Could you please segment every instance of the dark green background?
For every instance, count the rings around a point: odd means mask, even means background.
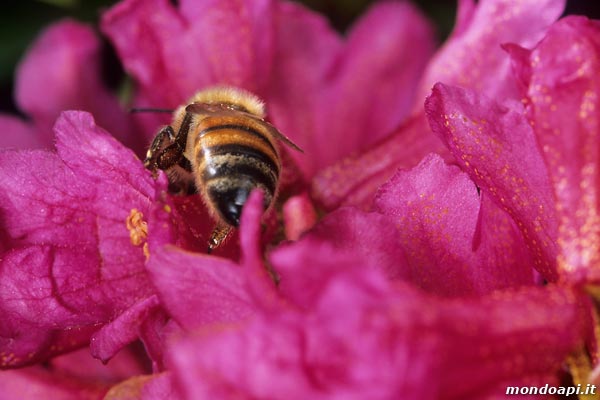
[[[26,50],[28,45],[42,28],[54,21],[68,16],[86,22],[97,23],[100,12],[118,1],[114,0],[44,0],[16,1],[10,0],[1,2],[0,7],[0,111],[17,112],[12,101],[13,77],[16,65]],[[334,26],[342,32],[375,0],[303,0],[302,3],[328,16]],[[456,6],[455,1],[443,0],[426,1],[418,0],[414,2],[427,14],[437,27],[440,42],[447,36],[453,25]],[[600,19],[600,2],[589,0],[568,0],[566,14],[581,14]],[[105,48],[105,78],[110,85],[117,86],[123,77],[118,61],[107,42]]]

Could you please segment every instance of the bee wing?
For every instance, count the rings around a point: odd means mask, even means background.
[[[297,145],[275,128],[274,126],[267,122],[263,120],[261,120],[270,133],[277,139],[282,141],[290,147],[299,152],[304,153],[304,151]],[[257,120],[259,118],[253,117]]]
[[[277,139],[280,140],[295,150],[304,153],[302,149],[279,131],[271,124],[256,116],[243,111],[230,109],[221,105],[195,102],[197,103],[192,103],[186,106],[185,111],[191,113],[202,115],[219,116],[233,116],[240,115],[240,113],[244,114],[245,116],[261,123],[265,126],[271,135]]]
[[[230,115],[235,113],[234,111],[226,108],[222,106],[214,104],[203,103],[199,103],[195,102],[196,103],[191,103],[186,106],[185,111],[189,113],[196,114],[222,115]]]

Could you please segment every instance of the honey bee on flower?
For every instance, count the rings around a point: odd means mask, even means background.
[[[265,120],[264,104],[255,96],[243,90],[230,87],[214,87],[197,92],[188,103],[175,111],[173,123],[161,129],[154,139],[147,153],[144,165],[152,171],[165,170],[169,177],[170,183],[181,191],[199,191],[212,216],[217,220],[217,225],[210,238],[208,246],[209,253],[226,239],[232,228],[239,226],[242,209],[252,190],[259,188],[264,191],[264,208],[268,211],[277,196],[281,163],[277,141],[283,142],[297,151],[303,151]]]

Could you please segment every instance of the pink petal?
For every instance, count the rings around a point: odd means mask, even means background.
[[[28,367],[30,368],[6,371],[0,371],[0,384],[2,391],[0,398],[8,400],[16,399],[23,400],[51,399],[56,400],[96,400],[104,397],[108,389],[107,383],[92,382],[70,376],[60,372],[56,373],[48,370],[41,366]]]
[[[313,308],[318,300],[318,294],[328,285],[332,278],[342,270],[357,270],[364,267],[368,270],[378,268],[366,259],[365,252],[342,251],[326,241],[316,239],[309,237],[291,246],[279,248],[270,255],[270,260],[280,279],[279,289],[282,296],[294,305],[307,310]]]
[[[0,131],[2,134],[0,137],[0,148],[14,148],[21,149],[46,147],[50,145],[50,138],[43,137],[33,125],[24,121],[19,118],[5,114],[0,114]]]
[[[492,97],[519,99],[519,94],[511,77],[510,62],[500,45],[507,42],[516,43],[526,47],[532,46],[542,38],[546,30],[564,12],[565,0],[547,0],[539,1],[529,0],[521,2],[517,8],[512,0],[490,0],[480,2],[473,11],[471,1],[460,2],[459,17],[456,30],[438,52],[428,67],[418,90],[419,97],[423,98],[429,94],[432,85],[437,82],[473,89]],[[420,110],[420,103],[416,103],[415,108]]]
[[[54,355],[70,351],[79,348],[87,343],[91,335],[97,328],[93,325],[80,327],[70,327],[66,330],[59,330],[47,327],[48,324],[44,321],[40,324],[30,322],[27,318],[22,318],[14,313],[6,314],[7,307],[3,306],[1,310],[4,315],[8,315],[0,326],[0,367],[4,369],[29,365],[48,358]],[[5,279],[0,275],[0,280]]]
[[[276,34],[274,38],[274,59],[276,64],[272,71],[266,98],[269,117],[277,128],[304,149],[306,155],[292,155],[306,175],[313,167],[313,152],[321,135],[317,131],[320,127],[323,111],[315,98],[323,93],[328,77],[328,72],[334,59],[342,53],[343,43],[341,38],[322,15],[310,11],[304,7],[293,2],[277,2],[275,20]]]
[[[313,193],[318,202],[328,210],[344,205],[355,205],[368,210],[376,189],[389,179],[398,168],[414,167],[427,153],[437,153],[449,160],[451,156],[437,138],[432,135],[421,113],[421,101],[430,91],[432,84],[438,81],[469,87],[494,96],[509,96],[518,100],[518,92],[510,72],[509,60],[499,45],[508,41],[532,45],[541,38],[546,29],[560,14],[564,6],[564,0],[545,0],[543,7],[540,2],[526,1],[516,8],[512,2],[504,0],[480,2],[475,10],[473,2],[461,1],[454,33],[429,64],[416,95],[413,111],[416,115],[388,137],[377,143],[366,152],[345,158],[317,174],[313,183]]]
[[[283,214],[285,237],[289,240],[298,240],[301,236],[303,234],[313,227],[317,220],[317,216],[316,211],[307,193],[304,192],[299,195],[289,198],[285,203],[283,207]]]
[[[405,250],[411,282],[428,291],[440,295],[453,295],[483,294],[497,289],[533,283],[533,271],[527,261],[530,257],[521,236],[509,217],[492,203],[479,197],[476,186],[467,176],[456,167],[447,166],[438,155],[430,155],[411,171],[400,171],[387,183],[381,187],[374,202],[375,209],[392,219],[400,232],[396,243]]]
[[[342,155],[364,147],[366,126],[373,132],[367,141],[382,137],[405,118],[412,102],[411,93],[432,48],[431,29],[417,11],[409,5],[377,5],[350,33],[347,46],[343,49],[339,37],[318,17],[298,6],[267,2],[183,2],[178,10],[163,0],[145,2],[131,0],[120,4],[104,15],[102,29],[114,42],[127,69],[141,84],[141,101],[163,107],[173,107],[185,101],[195,90],[218,83],[244,87],[265,97],[271,118],[279,129],[303,147],[310,158],[297,154],[292,155],[305,174],[312,175],[317,168],[331,163]],[[334,140],[344,137],[343,146],[322,146],[321,139]],[[367,99],[362,94],[366,88],[377,93]],[[289,109],[299,110],[290,114]]]
[[[519,64],[522,79],[528,86],[527,95],[530,115],[534,129],[548,167],[556,198],[556,207],[559,221],[558,236],[559,255],[558,262],[559,272],[573,279],[599,280],[600,275],[600,224],[598,220],[600,176],[598,165],[600,157],[600,116],[598,112],[600,108],[598,72],[600,68],[600,25],[583,17],[569,17],[558,22],[551,28],[546,37],[531,53],[528,60]]]
[[[275,2],[271,0],[233,1],[211,0],[200,2],[193,0],[183,0],[180,4],[180,13],[187,21],[189,25],[190,43],[196,50],[200,47],[199,52],[211,69],[211,79],[213,83],[221,82],[239,87],[243,87],[253,92],[262,93],[261,89],[268,85],[271,70],[273,63],[273,50],[274,30],[272,22]]]
[[[464,398],[469,394],[478,390],[485,393],[505,394],[507,384],[521,386],[532,381],[541,384],[559,385],[560,364],[575,347],[580,346],[584,332],[590,328],[590,321],[587,315],[589,305],[586,299],[569,288],[550,286],[544,288],[529,288],[517,291],[497,292],[473,302],[459,300],[450,303],[445,315],[464,315],[467,320],[474,323],[472,332],[480,330],[482,337],[476,332],[472,338],[459,328],[450,330],[448,340],[453,343],[450,357],[447,361],[453,366],[461,364],[462,368],[449,367],[442,383],[455,395],[447,398]],[[473,357],[481,357],[483,361],[472,363]],[[471,376],[470,380],[461,380],[460,376]],[[569,325],[563,325],[568,319]]]
[[[172,224],[174,209],[157,202],[154,210],[149,229],[153,233],[150,237],[150,256],[147,267],[153,282],[160,296],[161,302],[171,316],[185,329],[217,321],[236,321],[244,318],[252,313],[252,303],[246,292],[241,267],[230,260],[198,253],[187,252],[171,244],[177,236],[172,227],[177,227],[177,223]]]
[[[158,190],[149,229],[152,234],[149,238],[150,256],[147,267],[153,282],[159,292],[162,303],[170,315],[185,329],[214,322],[237,321],[246,318],[254,312],[254,305],[246,284],[243,267],[229,259],[218,256],[205,254],[210,232],[215,223],[209,219],[204,206],[198,196],[168,196],[165,191]],[[220,255],[224,253],[235,260],[240,257],[236,254],[232,257],[230,251],[217,249],[216,254]],[[240,247],[234,240],[230,240],[225,247]],[[249,250],[255,254],[256,250]]]
[[[257,193],[251,195],[245,205],[241,220],[240,237],[242,253],[240,265],[227,259],[210,255],[185,251],[171,243],[178,236],[173,231],[173,219],[174,209],[157,201],[149,229],[153,233],[150,239],[150,257],[147,267],[153,282],[159,293],[162,303],[170,315],[185,329],[217,322],[222,323],[242,321],[255,313],[257,304],[273,302],[277,297],[273,282],[262,261],[262,248],[260,244],[260,223],[262,212],[262,199]]]
[[[240,243],[242,251],[241,263],[243,267],[245,277],[248,290],[255,302],[263,307],[277,309],[279,306],[279,295],[276,290],[275,283],[267,267],[263,261],[263,247],[261,243],[261,218],[263,214],[263,193],[259,190],[253,190],[244,207],[240,225]]]
[[[237,321],[246,318],[253,313],[254,308],[251,299],[246,290],[241,267],[229,260],[213,256],[185,252],[173,246],[165,246],[161,248],[151,249],[151,256],[147,266],[154,284],[160,294],[161,302],[171,316],[184,328],[190,328],[208,323],[219,322]]]
[[[40,151],[4,151],[0,157],[0,203],[3,219],[2,233],[4,246],[0,271],[0,294],[3,313],[10,316],[0,330],[0,354],[10,348],[11,357],[3,359],[10,365],[20,365],[44,357],[49,353],[59,353],[86,342],[91,331],[137,301],[152,294],[153,289],[145,273],[143,247],[132,244],[126,221],[132,210],[136,209],[147,215],[154,183],[134,154],[96,125],[89,114],[82,112],[65,112],[56,124],[57,154]],[[70,344],[62,347],[57,344],[60,340]]]
[[[534,257],[535,268],[551,281],[556,279],[555,260],[557,251],[555,241],[557,231],[552,192],[546,169],[531,127],[518,106],[513,108],[513,104],[501,104],[471,91],[436,84],[431,95],[426,102],[426,108],[432,130],[444,140],[463,170],[467,171],[474,182],[514,219]]]
[[[207,208],[200,196],[180,196],[167,193],[165,186],[157,191],[155,210],[167,211],[169,219],[164,222],[169,229],[160,229],[161,238],[156,236],[156,229],[152,236],[156,238],[156,242],[162,244],[171,243],[182,249],[195,252],[206,253],[210,235],[216,224],[215,220],[209,215]],[[233,232],[226,242],[214,251],[213,254],[235,260],[239,259],[239,236],[237,232]]]
[[[20,64],[17,70],[15,94],[19,107],[32,118],[38,131],[40,143],[50,144],[52,136],[51,128],[61,111],[69,109],[77,109],[91,112],[95,115],[97,122],[127,144],[134,144],[136,139],[127,114],[122,110],[116,97],[105,86],[101,78],[101,43],[91,27],[71,20],[64,20],[53,25],[46,29],[33,44]]]
[[[130,0],[119,4],[103,15],[101,29],[112,40],[126,69],[140,85],[142,91],[152,104],[162,107],[175,107],[184,101],[200,88],[219,83],[242,87],[252,91],[261,91],[257,84],[268,77],[271,63],[270,42],[272,36],[269,13],[271,7],[268,2],[260,1],[237,3],[231,1],[183,2],[177,9],[166,0],[154,0],[150,1]]]
[[[420,114],[410,119],[393,134],[363,154],[346,158],[317,174],[312,181],[312,194],[318,204],[327,210],[350,205],[369,210],[376,192],[379,187],[391,178],[395,171],[400,168],[408,168],[414,166],[425,156],[430,153],[436,153],[452,157],[439,139],[431,134],[424,115]]]
[[[8,400],[17,399],[22,400],[53,399],[62,400],[103,399],[110,386],[135,374],[144,373],[138,360],[134,360],[131,353],[121,352],[109,365],[105,365],[90,356],[88,348],[52,359],[47,364],[7,371],[0,371],[0,386],[2,390],[0,398]]]
[[[160,304],[156,294],[136,303],[112,321],[104,326],[97,332],[92,337],[90,341],[90,348],[92,355],[106,363],[119,351],[139,337],[142,324],[160,310]]]
[[[290,72],[305,77],[306,72],[296,70],[306,62],[312,82],[299,82],[295,80],[277,88],[287,92],[274,95],[279,97],[284,95],[282,104],[269,98],[273,121],[303,148],[310,159],[298,154],[295,158],[307,176],[311,176],[318,170],[355,151],[359,151],[392,131],[407,115],[414,100],[412,94],[424,67],[433,50],[432,30],[423,16],[411,5],[404,3],[381,3],[373,6],[352,28],[343,49],[321,28],[319,21],[306,19],[302,32],[311,32],[307,39],[304,33],[289,39],[284,52],[285,57],[293,57],[292,70],[279,79],[289,81]],[[331,56],[329,65],[324,65],[318,60],[315,68],[313,52],[322,52],[325,47],[330,47]],[[315,114],[312,121],[305,118],[302,109]],[[290,109],[299,110],[295,113],[289,113]],[[291,29],[284,27],[284,33]]]
[[[133,104],[137,107],[156,107],[173,109],[188,99],[194,91],[206,85],[210,73],[198,47],[191,48],[193,39],[187,36],[187,23],[168,0],[159,0],[141,1],[131,0],[118,3],[102,15],[100,28],[112,43],[127,73],[135,79],[138,91],[135,95]],[[145,134],[148,142],[157,131],[158,127],[172,122],[166,114],[142,113],[136,116],[136,120]],[[180,60],[186,59],[185,66]]]
[[[472,22],[473,17],[477,8],[477,4],[472,0],[458,0],[458,6],[456,18],[456,22],[454,28],[452,32],[452,38],[460,37],[464,33],[468,30]]]
[[[91,356],[89,348],[85,348],[52,358],[49,362],[52,369],[64,374],[68,374],[74,378],[90,381],[99,381],[107,383],[116,383],[133,376],[149,372],[146,365],[147,359],[139,351],[139,346],[131,346],[124,349],[108,362],[110,363],[106,364]]]
[[[176,400],[180,398],[177,394],[175,389],[171,373],[163,373],[152,375],[152,379],[146,382],[143,386],[141,392],[141,400]]]
[[[327,147],[322,145],[316,150],[322,150],[316,155],[320,165],[326,165],[337,159],[354,151],[366,148],[395,129],[407,117],[414,100],[416,83],[433,51],[434,44],[432,28],[423,15],[414,7],[407,3],[378,2],[360,18],[349,33],[343,54],[335,60],[331,72],[331,90],[322,100],[320,104],[323,110],[327,110],[317,125],[323,136],[317,138],[317,144],[328,143],[336,143],[335,152],[321,153]],[[324,161],[320,156],[327,157]]]
[[[172,375],[168,371],[160,374],[146,375],[137,376],[124,381],[119,384],[112,387],[107,393],[103,400],[176,400],[181,398],[176,393],[172,379]]]
[[[447,301],[424,295],[404,285],[392,288],[372,271],[354,269],[341,274],[324,286],[315,309],[305,314],[290,312],[261,316],[245,325],[211,332],[200,331],[174,342],[171,354],[174,374],[180,383],[184,398],[266,398],[313,399],[336,398],[352,399],[383,398],[420,399],[427,398],[484,398],[488,394],[506,390],[506,382],[522,383],[537,379],[556,385],[561,362],[580,342],[578,338],[586,323],[580,297],[567,289],[554,287],[493,295],[489,297]]]
[[[366,213],[353,208],[341,208],[327,216],[309,232],[296,242],[281,246],[270,254],[269,259],[280,278],[279,289],[282,295],[295,304],[304,308],[309,308],[314,304],[316,294],[338,271],[355,267],[376,269],[384,273],[388,279],[408,279],[410,276],[403,249],[399,246],[400,236],[394,223],[387,218],[377,213]]]

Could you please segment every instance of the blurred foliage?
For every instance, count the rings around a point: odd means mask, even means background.
[[[0,83],[12,78],[15,65],[22,56],[27,47],[42,29],[54,21],[68,17],[96,24],[100,10],[105,9],[117,1],[97,0],[39,0],[21,1],[9,0],[0,2]]]
[[[94,24],[98,22],[100,13],[117,2],[116,0],[9,0],[0,2],[0,111],[16,111],[12,102],[13,77],[15,69],[28,46],[43,28],[54,21],[68,17]],[[343,33],[361,13],[377,0],[296,0],[317,11],[328,16],[333,26]],[[450,33],[454,20],[457,2],[446,0],[412,0],[433,22],[437,29],[438,38],[440,42]],[[600,2],[587,0],[568,0],[567,14],[583,14],[595,18],[600,18]],[[110,51],[110,46],[106,45],[107,78],[114,84],[118,83],[120,71],[117,58]]]
[[[94,24],[98,21],[99,11],[107,8],[118,1],[98,0],[9,0],[0,2],[0,111],[16,112],[12,97],[14,71],[29,45],[33,41],[43,28],[55,21],[68,17]]]

